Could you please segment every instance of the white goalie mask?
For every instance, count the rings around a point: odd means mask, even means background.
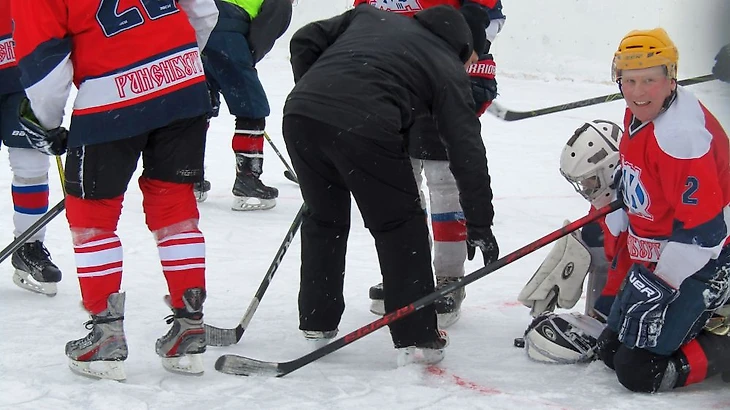
[[[619,162],[618,141],[623,131],[620,126],[612,122],[603,120],[594,120],[584,124],[576,130],[563,149],[560,160],[560,172],[573,186],[577,192],[590,202],[594,207],[599,208],[609,204],[614,195],[613,182],[613,175]]]

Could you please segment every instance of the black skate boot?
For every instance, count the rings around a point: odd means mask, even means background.
[[[206,350],[207,345],[202,310],[206,295],[206,291],[201,288],[192,288],[186,290],[183,295],[184,309],[172,308],[174,314],[166,317],[166,322],[173,325],[166,334],[156,341],[156,352],[162,359],[162,365],[166,370],[177,373],[197,375],[202,375],[204,370],[202,360],[202,355]],[[169,306],[169,295],[166,299]]]
[[[252,210],[264,210],[273,208],[276,204],[276,199],[278,196],[278,189],[264,185],[260,178],[262,171],[263,158],[259,157],[249,157],[242,153],[236,153],[236,179],[232,191],[235,198],[232,207],[233,210],[247,211]]]
[[[16,285],[24,289],[49,296],[55,296],[57,292],[57,283],[61,281],[62,275],[61,271],[51,260],[50,254],[41,241],[37,240],[38,241],[26,243],[15,252],[12,256],[12,264],[15,269],[13,281]]]
[[[126,379],[123,362],[128,357],[128,349],[123,328],[125,293],[114,293],[108,296],[107,309],[96,315],[92,315],[90,320],[84,325],[91,331],[87,336],[81,339],[69,341],[66,345],[65,352],[70,359],[69,366],[72,371],[85,376],[102,379],[121,380]]]
[[[383,284],[380,283],[369,288],[369,297],[371,300],[371,305],[370,309],[371,313],[381,316],[385,315],[384,298]]]
[[[461,305],[466,295],[464,286],[438,299],[434,303],[434,307],[436,311],[438,319],[439,328],[446,328],[452,325],[458,321],[460,317],[460,311]],[[458,277],[437,277],[436,289],[440,289],[454,282],[458,282],[462,279]]]
[[[203,179],[202,181],[197,182],[193,184],[193,191],[197,202],[200,203],[204,202],[208,198],[208,193],[211,189],[211,183],[207,180]]]

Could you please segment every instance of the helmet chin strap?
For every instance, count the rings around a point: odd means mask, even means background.
[[[676,99],[677,95],[677,91],[676,86],[675,87],[670,94],[664,101],[662,105],[662,109],[660,110],[660,114],[667,110],[670,106]]]

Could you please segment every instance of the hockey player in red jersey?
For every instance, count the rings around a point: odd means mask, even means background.
[[[21,102],[20,120],[33,147],[49,155],[60,155],[66,151],[66,213],[71,231],[83,305],[91,316],[86,337],[68,342],[65,349],[71,369],[87,376],[120,380],[126,378],[123,365],[128,351],[123,327],[125,294],[120,292],[123,256],[122,245],[116,231],[125,193],[141,153],[144,168],[139,180],[147,226],[155,238],[169,293],[166,300],[174,313],[167,319],[172,328],[156,342],[156,351],[167,370],[185,373],[202,373],[201,355],[206,348],[202,309],[205,298],[205,248],[203,235],[198,228],[198,209],[191,187],[202,173],[207,113],[211,110],[200,54],[219,14],[212,0],[129,1],[122,7],[117,1],[97,0],[11,0],[16,52],[28,100]],[[61,125],[72,82],[78,88],[68,133]]]
[[[461,279],[465,273],[464,264],[467,258],[472,259],[475,247],[466,242],[466,230],[464,214],[459,204],[458,191],[455,180],[449,168],[448,158],[435,123],[427,107],[415,107],[418,115],[408,137],[408,149],[418,187],[422,187],[424,174],[429,192],[431,225],[433,234],[433,265],[438,287],[443,287]],[[418,11],[438,5],[447,5],[458,8],[471,30],[475,51],[466,66],[472,82],[472,93],[477,106],[477,114],[481,115],[497,95],[496,66],[489,51],[490,43],[486,38],[485,27],[489,25],[488,9],[496,5],[497,0],[416,0],[404,1],[356,0],[354,5],[369,4],[377,8],[407,16],[411,16]],[[441,327],[446,328],[459,320],[461,304],[466,294],[462,288],[439,299],[434,303]],[[371,311],[376,314],[385,314],[383,283],[370,287]],[[496,259],[499,252],[496,240],[492,234],[489,240],[480,247],[486,250],[485,265]],[[425,212],[425,195],[421,189],[421,202]]]
[[[628,212],[627,250],[632,261],[626,280],[611,309],[606,327],[599,339],[599,355],[606,365],[615,370],[620,383],[632,391],[653,392],[694,384],[719,373],[730,375],[730,340],[726,331],[702,330],[728,299],[730,284],[730,250],[728,246],[728,223],[730,219],[730,148],[727,135],[715,117],[688,91],[677,85],[678,50],[664,29],[632,31],[622,39],[614,57],[613,74],[626,101],[625,130],[619,146],[621,174],[619,190]]]
[[[10,0],[0,0],[0,140],[8,149],[8,155],[12,176],[11,188],[14,211],[13,216],[14,236],[18,237],[34,223],[48,210],[49,200],[49,190],[48,173],[50,165],[49,158],[33,148],[26,139],[17,114],[20,101],[25,97],[15,56],[14,43],[11,36],[12,24],[10,13]],[[50,254],[44,244],[45,226],[25,242],[12,256],[11,262],[14,268],[13,282],[21,288],[53,297],[57,291],[57,284],[62,278],[61,270],[51,261]]]

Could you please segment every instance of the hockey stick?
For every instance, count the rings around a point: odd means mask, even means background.
[[[497,117],[506,121],[515,121],[573,109],[614,101],[622,98],[621,93],[616,93],[573,102],[565,104],[529,111],[512,111],[502,106],[495,101],[488,107],[487,111]],[[678,81],[678,85],[686,86],[715,80],[715,77],[711,74],[707,75],[701,76]]]
[[[288,179],[293,182],[298,183],[297,179],[296,174],[281,153],[274,144],[267,132],[264,132],[264,138],[268,141],[270,145],[282,162],[287,169],[284,173],[284,176]]]
[[[431,304],[439,298],[471,283],[511,263],[609,213],[621,208],[623,204],[621,200],[617,200],[525,246],[466,276],[460,281],[454,282],[427,295],[406,306],[387,314],[383,317],[360,328],[306,355],[288,362],[268,362],[231,354],[221,356],[215,363],[215,369],[223,373],[237,375],[250,375],[255,374],[282,377],[363,337],[383,327]]]
[[[64,197],[65,197],[66,193],[65,178],[65,173],[62,161],[60,156],[56,156],[56,163],[59,174],[61,186]]]
[[[238,343],[249,324],[275,273],[302,222],[303,214],[306,209],[306,204],[302,204],[274,258],[246,311],[240,322],[236,327],[231,329],[219,328],[206,324],[205,327],[208,345],[215,346],[227,346]]]
[[[54,218],[65,209],[65,199],[63,199],[49,210],[26,230],[0,252],[0,263],[10,256],[26,242],[26,240],[36,233],[50,222]]]

